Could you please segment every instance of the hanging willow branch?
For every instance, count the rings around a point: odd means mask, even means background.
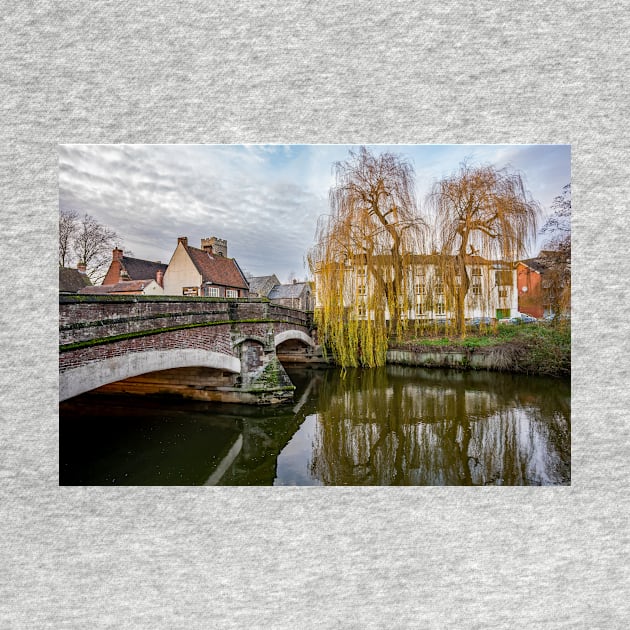
[[[309,252],[308,259],[311,271],[317,278],[318,305],[316,317],[320,333],[332,351],[336,362],[345,367],[361,365],[373,367],[385,363],[389,334],[401,334],[407,324],[407,317],[411,307],[411,280],[408,271],[414,255],[423,250],[424,223],[418,216],[413,166],[399,156],[389,153],[375,155],[362,146],[357,153],[351,151],[349,160],[334,164],[335,183],[329,193],[331,214],[320,221],[317,230],[315,247]]]
[[[493,284],[490,261],[500,262],[507,269],[526,253],[531,240],[535,235],[540,206],[529,195],[524,186],[521,176],[505,169],[498,170],[491,166],[472,167],[464,163],[457,173],[436,183],[430,196],[430,202],[435,214],[435,234],[441,254],[441,274],[446,285],[452,288],[448,294],[452,302],[456,331],[465,336],[465,309],[471,283],[468,269],[477,262],[479,266],[488,277],[477,285],[485,288],[485,296],[479,296],[490,305],[491,301],[489,290]]]

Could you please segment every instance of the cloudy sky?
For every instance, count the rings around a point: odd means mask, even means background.
[[[328,192],[333,181],[332,166],[335,161],[346,160],[353,145],[61,145],[60,150],[59,194],[60,208],[87,212],[120,235],[120,245],[138,258],[169,262],[179,236],[188,236],[189,244],[199,247],[201,238],[212,236],[228,239],[228,256],[236,258],[242,268],[254,275],[275,274],[285,283],[291,274],[299,278],[306,278],[305,253],[313,244],[318,217],[329,213]],[[472,164],[491,164],[520,171],[530,192],[547,213],[554,198],[570,180],[570,146],[564,145],[367,145],[374,152],[389,151],[405,156],[415,167],[418,198],[422,207],[434,181],[454,173],[465,158]]]

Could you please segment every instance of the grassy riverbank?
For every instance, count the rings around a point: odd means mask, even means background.
[[[390,342],[390,349],[423,352],[429,351],[486,354],[497,370],[556,376],[569,376],[571,369],[571,333],[569,324],[555,325],[544,323],[535,324],[500,325],[482,330],[471,331],[465,339],[453,336],[429,334],[418,335],[410,331],[405,339]]]

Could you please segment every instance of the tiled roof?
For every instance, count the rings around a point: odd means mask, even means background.
[[[248,290],[249,286],[242,272],[234,259],[216,255],[212,255],[208,252],[191,246],[184,246],[189,255],[193,263],[202,276],[202,282],[208,282],[218,285]]]
[[[251,293],[260,294],[260,292],[264,290],[266,286],[271,285],[270,290],[275,285],[279,284],[278,278],[274,275],[267,275],[269,276],[253,277],[249,277],[249,289]],[[265,294],[263,297],[267,297]]]
[[[150,279],[124,281],[111,285],[103,285],[86,287],[80,290],[79,293],[84,294],[95,295],[126,292],[135,291],[142,291],[154,278],[148,278]]]
[[[547,269],[547,265],[542,262],[540,258],[533,258],[520,261],[521,262],[529,267],[535,271],[542,273]]]
[[[91,286],[91,282],[89,278],[86,274],[80,272],[76,269],[67,268],[63,267],[59,267],[59,291],[64,293],[69,292],[77,292],[84,287]]]
[[[308,285],[308,283],[293,283],[289,284],[276,285],[268,295],[269,299],[298,298],[300,298]]]
[[[122,259],[122,267],[126,270],[130,280],[141,280],[149,278],[155,279],[158,269],[165,273],[168,265],[166,264],[150,261],[123,256]]]

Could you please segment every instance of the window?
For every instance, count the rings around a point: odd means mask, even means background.
[[[358,285],[357,290],[358,295],[365,295],[367,294],[366,285],[363,283],[362,283]]]
[[[359,317],[363,317],[366,316],[366,307],[365,303],[362,302],[358,304],[358,313]]]
[[[512,271],[508,270],[499,270],[495,272],[495,278],[497,286],[512,286]]]
[[[441,295],[444,293],[444,284],[442,279],[438,279],[436,282],[435,289],[436,294]]]
[[[425,310],[424,305],[422,302],[417,302],[416,305],[415,310],[416,316],[420,316],[425,314]]]
[[[426,289],[425,284],[421,282],[417,282],[415,285],[415,291],[416,295],[420,296],[424,296],[426,293]]]
[[[481,295],[482,281],[480,273],[478,274],[480,275],[473,275],[472,280],[472,294],[475,296],[479,296]]]
[[[473,267],[471,275],[474,277],[481,277],[481,268],[479,267]]]
[[[226,292],[226,297],[229,298],[238,298],[238,290],[227,289]]]
[[[508,289],[506,288],[499,288],[498,291],[498,297],[501,298],[507,298],[508,296]]]
[[[445,307],[444,303],[440,302],[439,301],[436,305],[436,314],[440,315],[444,315],[445,313]]]
[[[206,290],[208,291],[207,295],[210,297],[219,297],[219,288],[217,287],[210,287]]]

